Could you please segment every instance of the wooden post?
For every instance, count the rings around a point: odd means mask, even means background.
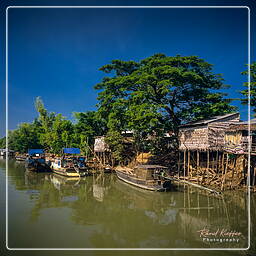
[[[222,192],[224,188],[224,185],[226,177],[226,173],[228,166],[228,164],[229,158],[227,153],[227,158],[224,172],[222,179],[221,190]]]
[[[217,149],[216,158],[216,173],[218,173],[219,163],[219,152]]]
[[[178,153],[178,177],[180,177],[180,150]]]
[[[196,169],[197,175],[197,183],[199,183],[199,173],[198,175],[199,167],[199,162],[200,164],[199,159],[199,152],[197,149],[197,165]]]
[[[215,171],[215,165],[214,152],[212,152],[212,169],[214,173]]]
[[[233,187],[233,183],[234,173],[236,165],[236,156],[233,162],[232,171],[232,175],[230,188],[232,189]]]
[[[184,176],[183,179],[185,180],[186,164],[186,148],[184,151],[184,162],[183,175]]]
[[[103,153],[103,163],[105,167],[105,162],[106,164],[105,160],[106,162],[105,155],[105,150]]]
[[[209,171],[210,157],[210,152],[211,151],[207,150],[207,170],[206,168],[207,172],[207,183],[209,180]]]
[[[247,172],[246,165],[245,161],[246,163],[246,158],[245,160],[246,156],[247,155],[244,155],[243,162],[243,167],[244,181],[246,185],[247,183],[246,174]]]
[[[223,176],[224,166],[224,162],[225,154],[223,151],[222,157],[222,161],[221,168],[222,174]]]
[[[187,175],[189,179],[190,173],[190,150],[188,150],[188,172]]]

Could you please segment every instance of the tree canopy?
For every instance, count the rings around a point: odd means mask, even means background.
[[[250,66],[249,71],[250,69],[250,75],[251,79],[250,84],[250,101],[251,109],[253,113],[254,117],[256,117],[256,62],[253,62]],[[245,82],[244,85],[246,88],[246,89],[241,91],[241,92],[245,97],[241,100],[243,104],[248,104],[248,89],[249,83],[247,82]],[[248,68],[246,71],[242,72],[243,75],[247,75],[248,77]]]
[[[226,98],[227,95],[219,90],[227,88],[221,75],[213,73],[213,66],[197,56],[182,56],[178,55],[173,57],[167,56],[163,54],[156,54],[138,62],[130,61],[113,60],[110,64],[105,65],[99,69],[109,75],[94,87],[100,91],[98,98],[99,102],[98,107],[98,114],[105,120],[109,131],[113,134],[127,130],[133,130],[135,137],[135,141],[143,141],[151,134],[154,138],[161,137],[166,132],[172,133],[177,145],[177,138],[180,124],[227,113],[234,111],[235,107],[230,105],[231,99]]]

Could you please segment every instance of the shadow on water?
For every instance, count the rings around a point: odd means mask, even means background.
[[[247,247],[247,198],[245,193],[228,193],[221,197],[211,196],[191,187],[180,186],[177,191],[161,193],[145,191],[122,182],[113,174],[105,174],[95,175],[83,178],[68,178],[52,173],[35,173],[27,172],[22,164],[10,160],[8,173],[9,181],[9,246],[13,248],[28,248],[53,247],[73,248],[77,247],[84,248],[176,248],[195,248],[199,247],[210,248],[236,248]],[[241,232],[238,242],[203,241],[199,231],[207,228],[211,232],[220,232],[221,230]],[[2,178],[4,173],[5,163],[1,160],[0,165]],[[194,252],[184,252],[180,255],[194,255]],[[249,253],[240,251],[236,255],[249,255]],[[155,255],[154,252],[146,252],[142,255]],[[255,208],[255,195],[252,201],[252,208]],[[170,255],[175,252],[165,252],[161,255]],[[218,255],[228,255],[224,252],[218,252]],[[252,219],[255,220],[255,210],[252,215]],[[255,244],[253,244],[251,249],[255,251]]]

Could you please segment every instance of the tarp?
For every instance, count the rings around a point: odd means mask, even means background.
[[[78,148],[63,148],[63,153],[70,154],[80,154],[80,149]]]
[[[42,149],[29,149],[28,152],[29,155],[39,154],[43,154],[44,152],[44,150]]]

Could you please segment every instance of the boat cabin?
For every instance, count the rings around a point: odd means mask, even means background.
[[[162,176],[167,172],[168,168],[163,166],[157,165],[139,165],[134,168],[134,175],[138,178],[145,180],[149,180],[156,179],[160,176],[158,175]]]
[[[8,151],[5,149],[0,149],[0,156],[4,158],[6,158],[7,153],[8,155],[8,157],[11,158],[15,156],[15,151],[8,149]]]
[[[27,157],[28,162],[31,162],[35,160],[38,162],[43,163],[45,163],[44,150],[42,149],[29,149],[28,152],[28,159]]]

